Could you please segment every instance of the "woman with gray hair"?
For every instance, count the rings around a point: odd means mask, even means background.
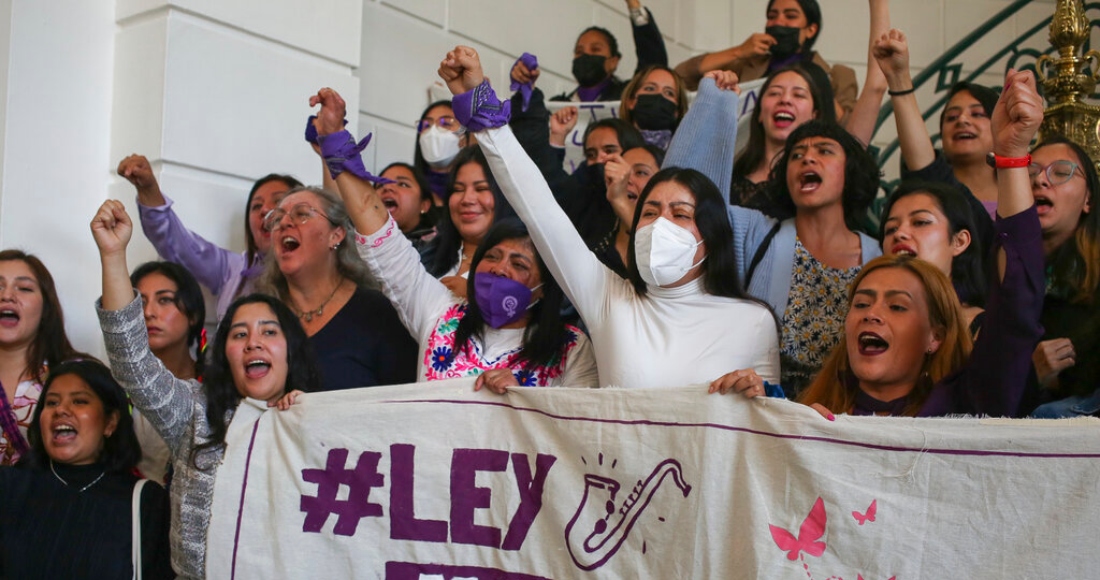
[[[321,373],[323,390],[415,382],[417,345],[402,324],[388,299],[376,290],[348,234],[354,231],[344,204],[337,196],[320,188],[301,187],[290,190],[263,222],[272,237],[272,245],[262,282],[265,291],[280,298],[297,315],[309,338]]]

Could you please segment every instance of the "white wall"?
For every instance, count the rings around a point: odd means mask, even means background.
[[[253,179],[272,171],[293,173],[306,182],[318,182],[319,163],[302,139],[308,96],[320,86],[332,86],[359,108],[349,127],[356,133],[376,132],[366,160],[369,169],[412,157],[415,121],[428,101],[427,91],[443,54],[456,44],[471,44],[481,52],[488,73],[498,88],[506,87],[510,64],[524,50],[538,55],[544,71],[539,85],[549,93],[569,88],[571,48],[577,33],[592,23],[610,28],[619,38],[625,57],[619,69],[628,74],[635,66],[624,0],[202,0],[0,0],[0,227],[0,247],[22,247],[41,256],[57,278],[72,337],[78,348],[102,353],[91,301],[99,294],[99,264],[87,224],[98,205],[109,195],[133,203],[133,188],[112,174],[120,158],[135,151],[149,156],[183,220],[197,232],[229,248],[243,250],[243,197]],[[672,64],[699,52],[735,45],[763,27],[766,0],[651,0],[647,2],[665,35]],[[892,0],[893,22],[910,35],[914,66],[920,68],[1011,0]],[[853,65],[862,80],[866,55],[867,0],[824,0],[825,25],[818,47],[828,61]],[[1037,0],[1019,16],[967,54],[968,67],[1053,10],[1053,0]],[[139,231],[131,248],[131,265],[156,256]],[[1045,31],[1035,44],[1045,44]]]

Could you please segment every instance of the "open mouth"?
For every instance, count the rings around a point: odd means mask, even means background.
[[[895,244],[891,250],[891,253],[895,255],[905,255],[914,257],[918,257],[916,250],[909,246],[904,244]]]
[[[972,140],[977,139],[977,135],[971,132],[967,132],[963,131],[954,135],[954,141],[968,140]]]
[[[800,187],[800,191],[805,192],[809,192],[816,191],[822,183],[822,178],[815,172],[810,171],[802,174],[799,179]]]
[[[870,332],[862,332],[858,338],[858,350],[861,355],[869,356],[873,356],[881,354],[889,349],[889,343],[877,334]]]
[[[1044,196],[1035,196],[1034,199],[1037,215],[1044,215],[1050,212],[1053,207],[1053,202],[1048,198]],[[2,321],[2,314],[0,314],[0,321]]]
[[[259,359],[247,361],[245,367],[245,374],[248,379],[256,379],[261,378],[267,375],[271,368],[271,364],[267,361]]]
[[[398,208],[398,204],[397,200],[393,197],[386,196],[382,196],[381,199],[383,204],[391,213]]]
[[[282,248],[284,252],[290,252],[296,250],[300,245],[300,241],[295,238],[291,236],[284,236],[280,243]]]
[[[794,114],[786,111],[778,111],[773,116],[773,123],[779,128],[785,128],[790,126],[795,122],[796,118]]]
[[[14,309],[6,308],[4,309],[0,309],[0,326],[9,327],[13,327],[17,325],[20,319],[19,314]]]
[[[77,435],[77,431],[73,426],[65,424],[60,424],[52,427],[52,432],[53,440],[58,443],[62,443],[71,441],[75,439]]]

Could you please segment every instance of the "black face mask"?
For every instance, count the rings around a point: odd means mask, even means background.
[[[649,131],[668,130],[674,129],[678,122],[676,115],[678,106],[660,95],[651,94],[637,95],[635,106],[631,112],[631,117],[638,128]]]
[[[606,78],[608,75],[604,67],[607,56],[583,54],[574,58],[572,66],[572,73],[580,86],[585,87],[591,87],[596,85]]]
[[[801,28],[782,26],[770,26],[765,29],[766,34],[772,36],[778,42],[770,48],[770,52],[773,58],[782,59],[792,56],[801,49],[800,36]]]

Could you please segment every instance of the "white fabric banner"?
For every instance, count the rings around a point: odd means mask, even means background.
[[[583,578],[761,578],[793,580],[975,578],[1089,578],[1100,568],[1095,529],[1100,513],[1100,420],[1055,421],[865,418],[841,416],[831,423],[806,407],[791,402],[705,394],[703,386],[671,390],[515,389],[505,396],[472,392],[468,379],[445,382],[306,395],[290,411],[280,412],[243,404],[232,424],[228,452],[219,469],[207,553],[209,578],[467,578],[490,579]]]

